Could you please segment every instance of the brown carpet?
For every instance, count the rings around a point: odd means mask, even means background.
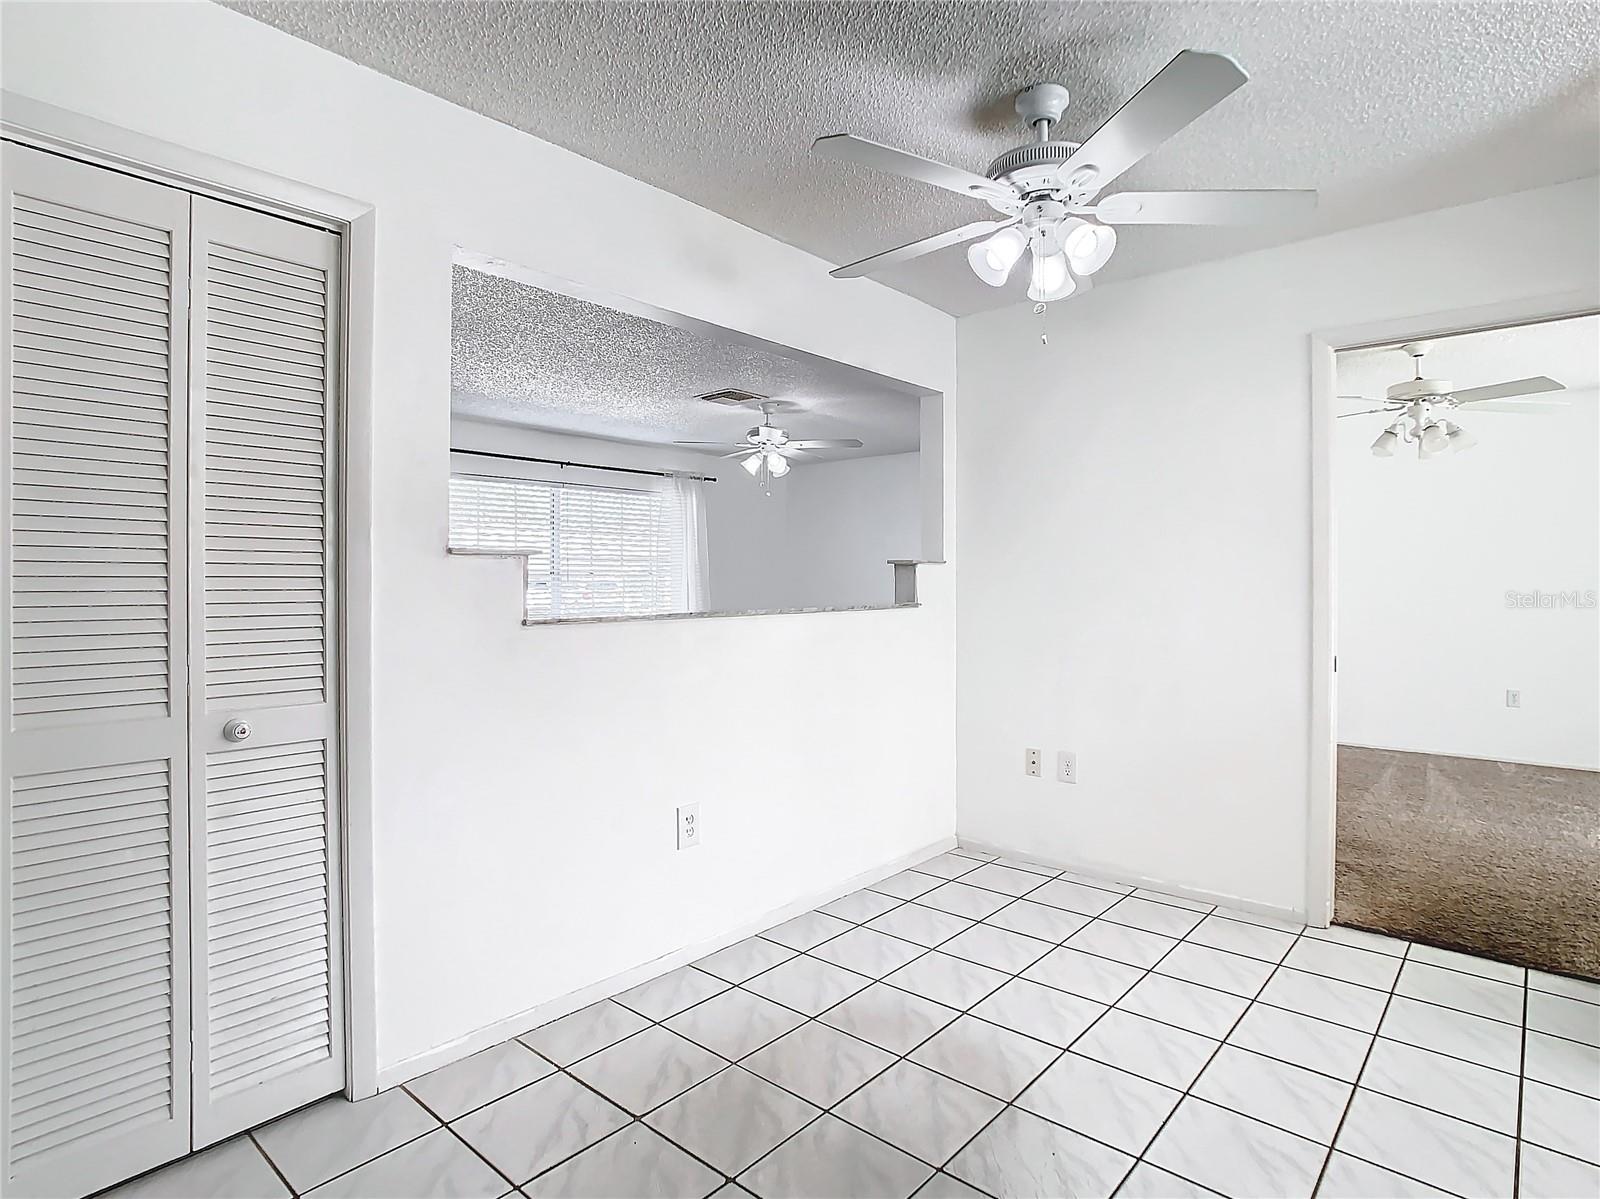
[[[1336,861],[1334,919],[1338,923],[1567,974],[1600,978],[1600,773],[1340,746],[1338,752]]]

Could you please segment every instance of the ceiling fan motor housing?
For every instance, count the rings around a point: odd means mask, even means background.
[[[1453,381],[1445,379],[1415,378],[1388,386],[1386,394],[1390,401],[1409,401],[1444,398],[1453,392]]]
[[[752,446],[760,446],[767,445],[780,446],[788,441],[788,436],[785,430],[769,425],[763,424],[749,429],[745,437]]]
[[[1082,200],[1077,192],[1064,187],[1058,170],[1080,146],[1077,142],[1052,140],[1019,146],[1002,154],[991,163],[985,173],[990,178],[1013,187],[1022,195],[1028,197],[1047,192],[1072,202],[1086,202],[1093,190],[1089,188],[1082,189]],[[991,205],[999,211],[1007,211],[1004,205],[991,200]]]

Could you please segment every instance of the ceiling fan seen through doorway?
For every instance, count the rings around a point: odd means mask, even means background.
[[[729,451],[718,456],[722,458],[741,458],[740,465],[768,491],[771,480],[785,476],[791,470],[791,461],[808,451],[828,449],[855,449],[864,446],[860,439],[792,439],[788,431],[773,424],[773,415],[777,406],[771,402],[761,404],[762,422],[747,431],[743,440],[731,443],[692,441],[676,441],[676,445],[701,448],[715,448]]]
[[[1374,457],[1391,458],[1401,442],[1417,444],[1420,460],[1448,451],[1463,451],[1477,444],[1477,438],[1450,418],[1460,411],[1548,415],[1569,406],[1565,400],[1537,401],[1526,397],[1565,390],[1565,385],[1545,375],[1458,390],[1450,379],[1423,377],[1423,361],[1432,343],[1414,341],[1398,348],[1413,358],[1413,378],[1388,386],[1384,398],[1342,395],[1339,400],[1368,402],[1381,406],[1339,415],[1338,420],[1380,413],[1396,417],[1370,446]]]

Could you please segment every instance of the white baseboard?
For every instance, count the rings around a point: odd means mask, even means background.
[[[1175,883],[1162,879],[1128,873],[1099,863],[1054,859],[987,843],[960,836],[957,847],[1100,878],[1117,883],[1164,892],[1168,894],[1296,923],[1307,923],[1304,911],[1259,902],[1243,897]]]
[[[1368,743],[1339,741],[1336,748],[1348,748],[1390,753],[1401,753],[1422,757],[1451,758],[1492,763],[1594,773],[1600,770],[1594,763],[1569,763],[1490,756],[1445,750],[1429,750],[1398,746],[1377,745]]]
[[[385,1090],[415,1078],[687,964],[808,911],[881,880],[956,845],[956,838],[948,835],[885,864],[799,898],[716,937],[680,949],[475,1030],[466,1035],[405,1060],[378,1069],[378,1090]]]

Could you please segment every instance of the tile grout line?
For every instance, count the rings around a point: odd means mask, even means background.
[[[564,1068],[558,1068],[558,1073],[565,1074],[578,1085],[590,1091],[605,1102],[630,1117],[627,1123],[543,1169],[538,1170],[529,1180],[519,1185],[525,1187],[608,1140],[625,1132],[634,1125],[642,1127],[709,1169],[722,1180],[708,1195],[734,1180],[732,1176],[653,1126],[645,1123],[645,1116],[652,1114],[673,1100],[733,1068],[736,1064],[725,1060],[725,1065],[684,1091],[672,1096],[637,1116],[578,1076],[572,1075]]]
[[[245,1134],[262,1158],[266,1161],[270,1168],[283,1184],[286,1190],[292,1196],[298,1196],[299,1192],[295,1189],[286,1176],[261,1145],[255,1135],[255,1129],[251,1129]]]
[[[1361,1080],[1365,1073],[1400,980],[1400,975],[1410,954],[1410,942],[1402,956],[1383,1008],[1380,1014],[1343,1110],[1334,1130],[1312,1191],[1313,1196],[1320,1190],[1333,1154],[1356,1097],[1361,1088]]]
[[[929,1178],[918,1184],[917,1190],[919,1191],[926,1187],[928,1182],[941,1173],[946,1173],[943,1165],[929,1162],[925,1159],[918,1157],[905,1148],[897,1145],[880,1136],[869,1129],[865,1129],[841,1116],[837,1115],[835,1109],[863,1090],[873,1082],[880,1078],[895,1066],[902,1062],[908,1062],[913,1065],[919,1066],[949,1081],[972,1090],[979,1094],[998,1100],[1002,1105],[999,1112],[991,1120],[995,1118],[1011,1104],[997,1096],[992,1096],[978,1088],[972,1086],[971,1084],[944,1074],[940,1071],[936,1070],[921,1063],[910,1061],[910,1054],[915,1052],[956,1022],[963,1015],[970,1014],[970,1009],[980,1003],[1002,987],[1007,984],[1003,983],[980,996],[969,1005],[967,1009],[954,1009],[950,1005],[940,1003],[940,1001],[931,999],[931,997],[918,994],[893,985],[885,981],[885,978],[878,978],[870,980],[867,987],[861,988],[826,1008],[815,1016],[808,1016],[807,1022],[819,1023],[828,1028],[843,1035],[848,1036],[852,1035],[825,1023],[820,1018],[866,990],[872,985],[881,984],[893,990],[935,1003],[950,1010],[957,1011],[957,1015],[953,1018],[932,1031],[928,1036],[917,1042],[903,1053],[899,1053],[892,1050],[888,1050],[884,1047],[871,1042],[864,1042],[886,1052],[894,1053],[894,1060],[882,1069],[873,1073],[856,1086],[844,1094],[833,1104],[821,1111],[818,1116],[809,1121],[804,1126],[775,1144],[757,1158],[740,1173],[742,1174],[754,1168],[762,1161],[769,1157],[787,1143],[817,1121],[826,1116],[831,1115],[840,1120],[848,1126],[857,1130],[888,1146],[892,1149],[924,1165],[930,1166],[933,1172]],[[956,913],[942,913],[942,914],[954,916],[959,919],[964,919],[968,921],[968,928],[962,929],[960,933],[956,933],[933,946],[920,946],[919,943],[906,941],[909,944],[918,944],[922,951],[901,965],[894,968],[888,973],[893,973],[923,959],[937,950],[939,944],[944,944],[972,928],[984,922],[981,920],[973,920],[970,918],[958,916]],[[990,913],[991,916],[1009,907],[1018,900],[1022,896],[1007,896],[1007,902],[1003,904]],[[991,862],[979,862],[972,868],[953,878],[944,880],[946,882],[951,882],[970,873],[979,866],[995,864]],[[762,1075],[757,1076],[790,1094],[795,1093],[782,1086],[782,1084],[766,1078]],[[906,940],[903,938],[893,937],[893,934],[882,933],[881,930],[869,929],[869,931],[879,932],[880,935],[888,936],[898,940]],[[947,1158],[945,1164],[954,1159],[954,1156],[960,1152],[960,1149],[965,1147],[965,1142],[957,1148],[956,1153]],[[1059,1059],[1064,1050],[1059,1050],[1049,1064],[1053,1065],[1055,1061]],[[811,947],[813,949],[817,948],[836,938],[830,938]],[[908,900],[903,900],[899,906],[904,906],[915,902],[915,898]],[[931,911],[942,911],[942,909],[936,909],[932,908],[927,905],[917,905]],[[855,924],[854,928],[867,928],[867,924]],[[801,956],[810,956],[810,950],[801,951]],[[1006,1031],[1026,1036],[1013,1029],[1006,1029]],[[924,895],[939,888],[936,886],[923,893]],[[1009,975],[1008,981],[1020,976],[1014,975]],[[983,1127],[987,1127],[989,1122],[986,1122],[979,1130],[980,1133]],[[982,967],[983,963],[969,963]],[[846,934],[842,932],[836,935],[841,937]],[[826,959],[819,959],[813,959],[826,962]],[[804,1096],[796,1096],[800,1098],[804,1100]],[[965,962],[967,959],[957,959]],[[1038,1042],[1041,1044],[1048,1044],[1045,1042]],[[1007,973],[1003,971],[997,971],[1000,973]],[[973,1187],[976,1191],[980,1188]],[[851,1038],[860,1040],[863,1038]],[[1050,1048],[1056,1048],[1052,1044]],[[790,1035],[785,1032],[784,1036]],[[879,915],[884,915],[888,913],[882,913]],[[973,1017],[977,1019],[982,1019],[979,1017]],[[938,877],[929,875],[928,877]],[[874,920],[879,917],[873,917]],[[826,963],[832,965],[835,963]],[[1036,1040],[1038,1038],[1029,1038]],[[1038,885],[1042,886],[1043,882]],[[1049,1068],[1048,1064],[1045,1069]],[[983,967],[991,969],[990,967]]]
[[[414,1136],[410,1137],[362,1161],[312,1185],[304,1191],[297,1191],[291,1186],[291,1192],[297,1196],[310,1195],[319,1188],[325,1186],[391,1154],[414,1144],[438,1129],[430,1128]],[[438,1127],[446,1127],[445,1123],[437,1115],[420,1103],[404,1086],[402,1085],[389,1089],[404,1091],[408,1098],[415,1102],[431,1117],[438,1121]],[[300,1110],[308,1110],[314,1104]],[[325,1102],[326,1098],[317,1102]],[[284,1176],[286,1184],[288,1178]],[[252,1129],[252,1138],[255,1133]]]
[[[933,1172],[926,1181],[918,1185],[918,1190],[922,1189],[935,1175],[945,1172],[942,1166],[937,1164],[931,1163],[924,1159],[918,1157],[903,1147],[896,1145],[875,1133],[872,1130],[864,1128],[836,1114],[836,1109],[842,1104],[864,1089],[885,1074],[896,1065],[903,1061],[910,1062],[909,1055],[934,1038],[959,1019],[961,1015],[965,1015],[970,1014],[970,1009],[980,1003],[990,995],[1007,984],[1003,983],[980,996],[966,1009],[955,1009],[946,1004],[939,1004],[949,1010],[957,1011],[957,1016],[953,1019],[942,1024],[922,1040],[913,1045],[910,1049],[903,1053],[897,1053],[882,1046],[877,1045],[872,1042],[862,1042],[873,1046],[880,1051],[889,1052],[893,1055],[893,1060],[881,1069],[872,1073],[855,1087],[848,1091],[832,1104],[825,1108],[821,1108],[818,1114],[799,1128],[773,1145],[740,1171],[741,1175],[754,1168],[762,1161],[769,1157],[795,1137],[799,1135],[812,1125],[825,1116],[832,1115],[850,1127],[889,1147],[889,1148],[925,1165],[929,1166]],[[819,1018],[833,1010],[868,989],[873,985],[880,983],[892,989],[938,1004],[940,1002],[929,997],[920,995],[915,992],[906,991],[902,988],[896,987],[889,983],[885,982],[884,978],[873,978],[855,971],[847,971],[855,974],[859,977],[868,978],[867,986],[862,987],[841,998],[836,1002],[830,1005],[815,1015],[811,1015],[803,1012],[796,1013],[806,1017],[801,1025],[782,1034],[772,1042],[768,1042],[769,1045],[797,1031],[807,1023],[818,1023],[831,1030],[855,1040],[861,1040],[861,1038],[854,1037],[850,1034],[825,1023]],[[947,1080],[961,1086],[966,1087],[978,1093],[997,1100],[1002,1104],[1000,1112],[1004,1111],[1006,1107],[1011,1106],[1009,1102],[982,1091],[961,1080],[951,1077],[929,1067],[917,1062],[911,1062],[910,1064],[918,1066]],[[810,951],[819,947],[833,940],[843,936],[854,929],[868,927],[867,923],[859,923],[851,921],[846,921],[852,925],[851,929],[842,930],[834,935],[816,943],[805,950],[799,951],[795,956],[811,956]],[[890,973],[903,969],[933,952],[937,949],[937,945],[933,946],[921,946],[919,943],[906,941],[909,944],[917,944],[921,951],[915,956],[899,966],[896,966]],[[788,1094],[790,1094],[814,1107],[820,1107],[820,1106],[788,1089],[781,1084],[763,1075],[754,1075],[758,1077]],[[928,892],[924,892],[921,894],[927,894],[933,890],[935,890],[945,882],[950,882],[965,876],[970,873],[979,866],[993,864],[989,862],[979,862],[974,866],[951,879],[945,879],[934,887],[930,888]],[[974,920],[968,917],[963,917],[953,913],[941,913],[953,916],[958,919],[962,919],[967,921],[967,928],[960,931],[963,933],[969,929],[983,923],[983,920]],[[1023,896],[1007,896],[1007,901],[988,915],[994,915],[1008,907]],[[1048,1046],[1053,1049],[1057,1049],[1057,1053],[1052,1057],[1050,1061],[1039,1073],[1043,1074],[1043,1069],[1047,1069],[1057,1061],[1065,1051],[1053,1045]],[[897,909],[915,901],[913,899],[901,899],[897,896],[889,896],[899,900],[895,908],[888,909],[888,911],[899,910]],[[832,965],[840,969],[848,969],[821,958],[813,958],[813,960],[821,962],[828,965]],[[738,1059],[741,1062],[766,1046],[762,1046]],[[906,939],[895,937],[891,934],[883,933],[879,930],[873,929],[867,929],[870,931],[879,932],[879,935],[889,936],[893,939],[900,940]],[[956,933],[937,944],[942,944],[962,934]],[[769,997],[761,996],[759,992],[749,992],[759,997],[766,998],[773,1002],[777,1002]],[[1025,1036],[1028,1034],[1022,1034],[1015,1030],[1006,1028],[1005,1031],[1020,1035]],[[1012,974],[1008,976],[1008,982],[1021,976],[1016,974]],[[987,967],[980,963],[969,963],[988,969],[994,969],[991,967]],[[927,907],[931,911],[943,911],[940,909],[934,909],[925,905],[919,905],[917,906]],[[775,969],[777,965],[781,965],[785,963],[777,963],[768,969]],[[1034,1079],[1030,1081],[1028,1085],[1032,1086],[1032,1081],[1036,1081],[1037,1074]],[[879,916],[888,914],[886,912],[878,914]],[[1005,975],[1006,971],[996,971]],[[958,1154],[964,1145],[957,1149]],[[938,876],[928,875],[927,877],[940,877]],[[946,1161],[953,1160],[954,1155]],[[776,944],[784,944],[781,942],[773,942]],[[785,949],[793,947],[785,945]],[[1049,1044],[1046,1042],[1038,1042],[1041,1044]],[[987,1127],[988,1121],[982,1126]],[[967,959],[957,959],[965,962]],[[1004,1028],[1004,1026],[998,1025],[994,1026]],[[752,975],[752,979],[759,975]],[[735,985],[742,988],[742,984]],[[1000,1113],[996,1112],[996,1119]],[[739,1067],[748,1070],[748,1067]],[[1044,885],[1042,881],[1038,886]],[[981,1019],[981,1017],[973,1017],[976,1019]],[[878,915],[871,918],[877,919]],[[1050,881],[1047,877],[1044,881]],[[874,894],[884,894],[876,892]],[[1031,1038],[1030,1039],[1037,1040],[1037,1038]],[[750,1071],[753,1075],[755,1071]],[[738,1062],[733,1063],[737,1066]],[[834,917],[836,920],[840,917]],[[794,1011],[797,1009],[788,1009]],[[990,1023],[986,1021],[983,1023]],[[688,1088],[691,1090],[695,1088]],[[978,1130],[981,1132],[982,1128]],[[664,1102],[670,1102],[670,1100]]]
[[[1250,1009],[1256,1001],[1252,996],[1247,1003],[1244,1009],[1235,1019],[1223,1037],[1217,1039],[1218,1043],[1216,1047],[1207,1058],[1205,1062],[1196,1073],[1188,1085],[1181,1089],[1180,1097],[1157,1127],[1138,1154],[1134,1155],[1135,1160],[1133,1165],[1118,1185],[1118,1193],[1126,1183],[1127,1179],[1140,1164],[1146,1164],[1155,1169],[1159,1169],[1199,1186],[1208,1191],[1213,1189],[1203,1184],[1198,1183],[1197,1181],[1148,1159],[1147,1155],[1154,1146],[1169,1123],[1183,1105],[1186,1100],[1192,1097],[1201,1102],[1211,1102],[1199,1096],[1193,1096],[1192,1092],[1194,1087],[1204,1075],[1206,1071],[1224,1046],[1228,1044],[1227,1038],[1231,1036]],[[1303,929],[1295,934],[1289,946],[1285,951],[1284,956],[1273,968],[1256,992],[1258,996],[1266,987],[1279,969],[1284,969],[1283,963],[1305,934]],[[1153,973],[1155,968],[1168,955],[1164,954],[1149,970]],[[1256,1119],[1241,1112],[1232,1113],[1246,1119]],[[1220,1104],[1215,1104],[1224,1110],[1233,1111]],[[1265,1120],[1258,1122],[1266,1124]],[[1270,1127],[1277,1127],[1273,1125],[1266,1125]],[[1169,950],[1169,954],[1173,951]],[[1280,1130],[1287,1132],[1288,1130]]]
[[[1149,966],[1141,968],[1139,967],[1131,967],[1135,969],[1142,969],[1140,976],[1136,981],[1123,990],[1122,994],[1115,1000],[1108,1004],[1098,1000],[1092,1000],[1085,996],[1074,996],[1090,1002],[1099,1003],[1103,1006],[1104,1010],[1072,1039],[1066,1047],[1062,1048],[1050,1062],[1024,1087],[1019,1091],[1017,1097],[1019,1097],[1035,1084],[1042,1075],[1061,1061],[1066,1055],[1072,1051],[1072,1046],[1076,1044],[1091,1032],[1096,1025],[1112,1011],[1119,1011],[1126,1015],[1142,1018],[1152,1019],[1153,1023],[1166,1023],[1149,1017],[1145,1017],[1140,1013],[1132,1012],[1126,1009],[1122,1009],[1115,1006],[1135,988],[1147,978],[1156,973],[1156,967],[1171,953],[1177,949],[1180,944],[1191,943],[1187,941],[1188,935],[1208,918],[1216,912],[1216,905],[1214,905],[1207,911],[1197,911],[1191,908],[1176,908],[1176,905],[1167,905],[1173,906],[1178,910],[1188,911],[1199,916],[1192,926],[1182,937],[1174,938],[1170,938],[1174,943],[1170,946]],[[952,1154],[945,1164],[947,1167],[950,1162],[954,1161],[956,1157],[974,1142],[990,1127],[995,1123],[1004,1115],[1007,1108],[1013,1108],[1022,1113],[1032,1116],[1056,1127],[1061,1128],[1072,1134],[1105,1146],[1115,1152],[1132,1159],[1132,1164],[1124,1174],[1122,1178],[1118,1180],[1118,1189],[1125,1184],[1127,1178],[1140,1163],[1144,1161],[1143,1153],[1137,1154],[1130,1154],[1126,1151],[1081,1131],[1082,1130],[1073,1129],[1038,1113],[1026,1108],[1018,1107],[1014,1099],[1009,1101],[1004,1101],[1001,1109],[988,1121],[981,1125],[977,1131]],[[1089,916],[1087,922],[1082,926],[1069,935],[1068,940],[1073,936],[1077,935],[1096,921],[1103,919],[1106,913],[1112,910],[1121,903],[1124,899],[1131,898],[1141,898],[1136,896],[1131,891],[1121,895],[1110,905],[1097,915]],[[1137,1077],[1141,1078],[1145,1081],[1166,1087],[1171,1090],[1179,1090],[1166,1083],[1159,1083],[1155,1080],[1151,1079],[1143,1079],[1143,1076],[1139,1075],[1107,1062],[1103,1062],[1098,1059],[1094,1059],[1088,1058],[1084,1055],[1077,1056],[1084,1056],[1086,1060],[1091,1060],[1109,1069],[1128,1074],[1133,1077]],[[1253,1001],[1246,997],[1237,996],[1230,992],[1223,992],[1216,988],[1205,988],[1209,990],[1215,990],[1222,994],[1226,994],[1233,998],[1247,998],[1246,1007],[1234,1021],[1234,1027],[1238,1022],[1249,1009]],[[1167,1119],[1171,1119],[1171,1116],[1182,1102],[1184,1098],[1188,1097],[1189,1092],[1186,1087],[1181,1093],[1177,1104],[1174,1105],[1173,1112],[1169,1112]],[[1025,898],[1045,884],[1041,883],[1030,891],[1018,896],[1012,897],[1012,903]],[[1204,1034],[1195,1033],[1194,1030],[1184,1028],[1174,1025],[1164,1025],[1167,1027],[1171,1027],[1192,1035],[1204,1036]],[[1213,1050],[1211,1055],[1207,1060],[1206,1065],[1209,1065],[1210,1061],[1220,1050],[1225,1041],[1223,1040],[1218,1040],[1216,1049]],[[1029,982],[1033,982],[1034,980],[1023,978],[1021,972],[1012,975],[1012,981],[1019,980]],[[1161,1128],[1165,1126],[1166,1120],[1164,1119],[1161,1126],[1157,1128],[1156,1132],[1152,1135],[1150,1143],[1154,1142],[1155,1137],[1159,1135]],[[1106,920],[1107,923],[1119,928],[1128,928],[1131,926],[1123,925],[1114,921]],[[1115,959],[1103,958],[1101,960],[1111,961],[1119,965],[1132,966],[1128,963],[1119,962]],[[1150,933],[1154,930],[1143,929],[1132,926],[1134,931]],[[1088,951],[1080,949],[1076,951],[1091,956],[1099,957],[1099,955],[1094,955]],[[1193,944],[1201,948],[1216,948],[1214,947],[1206,946],[1202,943],[1194,942]],[[1301,931],[1293,936],[1296,942],[1304,931],[1303,927]],[[1253,1119],[1239,1112],[1234,1112],[1234,1114],[1246,1119]],[[1196,1075],[1195,1081],[1198,1081],[1199,1075],[1204,1072],[1205,1065],[1201,1069]],[[1057,944],[1055,948],[1061,948],[1066,946],[1066,941]],[[991,916],[1002,910],[1011,904],[1007,904],[996,910]],[[991,917],[984,917],[983,919],[974,923],[984,923]],[[1168,1173],[1173,1173],[1175,1177],[1184,1177],[1172,1171],[1168,1171]],[[944,1167],[940,1167],[940,1172],[949,1173]],[[1170,935],[1157,933],[1153,935],[1167,937]],[[1024,970],[1031,968],[1034,963],[1030,963]],[[1084,915],[1084,913],[1071,912],[1074,915]],[[1188,982],[1191,980],[1178,979],[1179,982]],[[1069,992],[1062,990],[1063,994],[1076,994]],[[1035,983],[1035,985],[1049,986],[1047,984]],[[1195,983],[1196,986],[1204,986],[1204,984]],[[1193,1182],[1193,1180],[1185,1178],[1185,1181]],[[1076,884],[1074,885],[1087,886],[1087,884]],[[1223,950],[1215,950],[1218,952],[1228,952]],[[1070,911],[1070,909],[1057,909],[1059,910]],[[1291,942],[1290,949],[1292,949],[1294,942]],[[952,1177],[961,1177],[958,1175],[952,1175]],[[975,1019],[982,1019],[982,1017],[975,1017]],[[1230,1026],[1230,1035],[1233,1026]],[[1161,977],[1173,977],[1163,975]],[[965,1178],[960,1181],[966,1182]],[[1007,1030],[1015,1032],[1018,1030]],[[997,991],[1001,988],[994,988]],[[951,1080],[959,1082],[961,1080]],[[1150,1163],[1153,1167],[1155,1163]],[[991,990],[990,994],[995,993]],[[1214,1039],[1208,1037],[1205,1039]],[[1148,1143],[1145,1148],[1148,1149]],[[981,998],[978,1002],[982,1002]],[[1210,1189],[1202,1187],[1202,1189]],[[982,998],[987,998],[987,995]]]
[[[1519,1199],[1521,1192],[1522,1161],[1523,1143],[1522,1134],[1527,1083],[1526,1073],[1528,1033],[1527,1023],[1529,1003],[1528,970],[1524,967],[1523,974],[1524,983],[1522,997],[1522,1027],[1519,1042],[1519,1065],[1517,1091],[1517,1105],[1514,1138],[1512,1192],[1513,1199]]]
[[[426,1111],[437,1119],[447,1132],[467,1148],[469,1152],[475,1155],[503,1179],[514,1191],[518,1189],[518,1184],[492,1161],[467,1140],[460,1132],[453,1127],[453,1122],[446,1119],[412,1091],[408,1084],[402,1084],[401,1089]],[[535,1079],[491,1101],[496,1102],[511,1095],[516,1094],[543,1079]],[[460,1119],[488,1105],[484,1104],[457,1115],[456,1119]],[[536,1057],[540,1055],[529,1048],[528,1052],[534,1052]]]
[[[765,1082],[811,1106],[819,1109],[817,1114],[809,1119],[798,1128],[771,1147],[738,1172],[742,1174],[752,1168],[771,1153],[808,1128],[824,1115],[832,1114],[832,1107],[822,1108],[818,1105],[775,1082],[744,1067],[739,1065],[739,1063],[768,1045],[772,1044],[793,1032],[797,1031],[808,1023],[821,1023],[816,1017],[789,1007],[755,991],[746,991],[746,993],[775,1004],[803,1017],[801,1024],[781,1034],[772,1040],[751,1050],[737,1059],[728,1059],[705,1046],[701,1046],[690,1038],[684,1036],[683,1039],[723,1060],[726,1064],[692,1086],[679,1093],[669,1097],[639,1116],[635,1116],[602,1092],[576,1075],[570,1073],[567,1067],[557,1066],[559,1072],[566,1074],[576,1082],[594,1093],[606,1102],[617,1107],[631,1117],[630,1123],[639,1123],[661,1137],[676,1148],[698,1161],[700,1161],[729,1183],[734,1181],[735,1176],[729,1175],[711,1163],[706,1161],[653,1126],[644,1123],[644,1118],[658,1110],[662,1107],[701,1085],[720,1075],[730,1068],[737,1068],[742,1069]],[[791,951],[792,956],[776,962],[749,976],[740,982],[730,984],[722,990],[695,1002],[687,1007],[676,1012],[669,1013],[665,1019],[671,1019],[686,1012],[723,994],[730,990],[745,990],[743,983],[751,981],[756,978],[800,957],[809,956],[808,950],[794,950],[792,946],[776,941],[769,942]],[[616,1000],[614,996],[610,998],[614,1002],[619,1002],[619,1005],[650,1022],[649,1027],[659,1027],[670,1034],[683,1037],[683,1035],[668,1027],[662,1020],[658,1020],[644,1013],[632,1008],[628,1008],[626,1004]],[[534,1178],[540,1177],[563,1164],[572,1158],[607,1139],[617,1132],[623,1131],[628,1125],[624,1125],[622,1129],[615,1130],[612,1134],[608,1134],[591,1144],[580,1149],[573,1154],[537,1173]],[[576,1065],[588,1058],[624,1042],[648,1030],[641,1029],[611,1044],[597,1049],[581,1058],[575,1059],[570,1065]],[[866,926],[845,920],[850,927],[833,934],[814,944],[809,948],[816,948],[830,941],[843,936],[854,929]],[[874,1073],[859,1086],[840,1098],[834,1106],[843,1102],[860,1089],[889,1069],[895,1063],[891,1062],[889,1066],[885,1066],[883,1070]],[[862,987],[823,1009],[819,1015],[831,1010],[868,987]],[[862,1129],[861,1131],[893,1149],[903,1153],[906,1151],[866,1130]],[[909,960],[906,964],[919,959],[932,951],[932,947],[918,947],[924,951]],[[845,970],[846,968],[838,966],[834,963],[828,963],[825,959],[813,958],[812,960],[833,966],[838,969]],[[702,969],[701,973],[705,973],[721,982],[727,982],[727,980]],[[896,909],[911,901],[899,900],[896,905]],[[832,1029],[841,1035],[850,1036],[841,1030]],[[861,977],[868,977],[853,971],[846,971]],[[868,979],[868,986],[880,980]],[[692,963],[688,963],[683,969],[694,968]],[[760,937],[762,934],[752,934],[753,937]],[[882,1050],[881,1045],[872,1047]],[[843,919],[838,917],[830,917],[834,919]],[[802,916],[812,913],[801,913]],[[820,909],[812,909],[813,913]],[[799,915],[793,919],[800,919]],[[784,925],[790,921],[783,921]],[[853,1123],[850,1127],[856,1127]],[[859,1040],[861,1038],[851,1038]],[[871,1042],[862,1042],[867,1044]],[[763,936],[761,939],[766,940]],[[823,1025],[830,1028],[831,1026]]]

